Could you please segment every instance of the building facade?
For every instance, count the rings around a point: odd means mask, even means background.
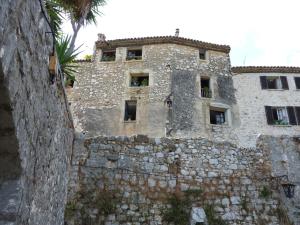
[[[299,171],[299,131],[300,125],[299,108],[300,104],[299,87],[300,68],[286,67],[230,67],[229,46],[218,45],[172,36],[105,41],[104,35],[99,35],[93,60],[79,62],[79,72],[73,89],[69,89],[69,97],[77,133],[72,156],[66,222],[71,225],[100,223],[115,224],[157,225],[168,224],[164,212],[168,209],[177,208],[167,200],[175,196],[183,198],[188,193],[204,193],[193,197],[191,206],[186,206],[184,219],[192,224],[211,224],[209,215],[214,214],[220,223],[234,225],[253,224],[277,225],[282,224],[300,224],[299,210],[300,206]],[[105,201],[115,204],[107,214],[103,214],[104,210],[97,204],[104,196],[110,196]],[[280,185],[281,181],[295,186],[293,198],[287,197]]]
[[[69,97],[75,117],[77,130],[89,136],[106,135],[128,135],[143,134],[152,137],[203,137],[218,141],[228,141],[242,146],[255,147],[258,134],[275,135],[296,135],[299,130],[300,117],[299,113],[300,99],[299,84],[300,68],[284,67],[240,67],[231,68],[229,55],[230,47],[225,45],[219,45],[173,36],[125,39],[106,41],[105,36],[100,34],[96,43],[96,48],[92,62],[80,62],[79,73],[73,90],[69,92]]]
[[[233,74],[234,86],[236,90],[236,97],[239,110],[240,124],[237,130],[239,141],[244,146],[254,146],[259,135],[270,135],[274,136],[285,135],[300,135],[300,68],[286,67],[233,67],[232,70]]]

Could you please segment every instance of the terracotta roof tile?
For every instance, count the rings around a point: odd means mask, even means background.
[[[233,67],[231,68],[233,73],[300,73],[300,67],[296,67],[278,66],[246,66],[242,67]]]
[[[109,40],[104,42],[98,41],[96,41],[96,44],[97,48],[101,48],[110,49],[118,47],[122,47],[139,46],[144,45],[161,44],[168,43],[184,45],[199,48],[205,48],[203,49],[218,51],[228,53],[230,52],[230,46],[226,45],[221,45],[205,42],[200,41],[186,38],[171,36],[159,36],[155,37],[151,37],[133,38],[121,39]]]

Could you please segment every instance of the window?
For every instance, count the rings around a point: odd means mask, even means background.
[[[215,109],[210,109],[210,124],[224,124],[226,121],[226,109],[217,109],[213,108]]]
[[[199,58],[202,60],[206,60],[206,50],[204,49],[199,49]]]
[[[106,61],[104,62],[109,61],[115,61],[116,51],[114,50],[110,50],[112,51],[103,51],[102,54],[101,61]]]
[[[283,89],[287,90],[289,89],[287,79],[285,76],[260,76],[260,80],[262,89]]]
[[[137,120],[136,119],[137,101],[133,100],[132,100],[127,100],[129,101],[125,101],[125,110],[124,121],[129,121],[127,122],[133,121]]]
[[[142,58],[142,49],[130,49],[128,50],[127,51],[127,55],[126,60],[141,60]]]
[[[210,79],[205,77],[201,77],[201,97],[210,98],[212,97],[212,93],[210,89]]]
[[[130,74],[130,86],[133,87],[149,86],[149,74],[145,73],[140,73],[138,74]]]
[[[300,125],[300,107],[289,106],[285,107],[281,107],[265,106],[265,110],[267,119],[267,123],[270,125]]]
[[[300,89],[300,77],[296,77],[294,78],[295,80],[296,89]]]

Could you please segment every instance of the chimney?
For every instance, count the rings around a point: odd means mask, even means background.
[[[175,37],[179,37],[179,28],[177,28],[175,33]]]
[[[105,42],[106,40],[106,36],[104,34],[100,33],[98,35],[98,41],[101,42]]]

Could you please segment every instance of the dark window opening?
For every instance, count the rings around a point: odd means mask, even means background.
[[[141,73],[143,74],[131,74],[130,86],[132,87],[149,86],[149,74],[145,74]]]
[[[267,123],[270,125],[300,125],[300,107],[291,106],[283,107],[279,107],[265,106],[265,110],[267,119]]]
[[[262,89],[283,89],[287,90],[289,89],[287,79],[285,76],[280,76],[275,77],[269,76],[262,76],[260,77],[261,85]]]
[[[102,56],[101,61],[106,61],[104,62],[109,61],[115,61],[116,53],[116,51],[114,50],[112,51],[104,51],[102,52]]]
[[[296,89],[300,89],[300,77],[296,77],[294,78],[295,80]]]
[[[142,49],[136,49],[134,50],[127,50],[127,56],[126,60],[141,60],[142,58]]]
[[[226,122],[225,117],[225,111],[222,111],[210,110],[210,123],[213,124],[224,124]]]
[[[202,60],[206,60],[206,50],[204,49],[199,49],[199,58]]]
[[[131,101],[126,101],[125,104],[125,113],[124,120],[127,121],[135,121],[136,119],[136,113],[137,105],[137,101],[129,100]]]
[[[204,222],[196,222],[195,225],[204,225]]]
[[[201,78],[201,97],[210,98],[212,97],[212,93],[210,89],[210,82],[209,78]]]

